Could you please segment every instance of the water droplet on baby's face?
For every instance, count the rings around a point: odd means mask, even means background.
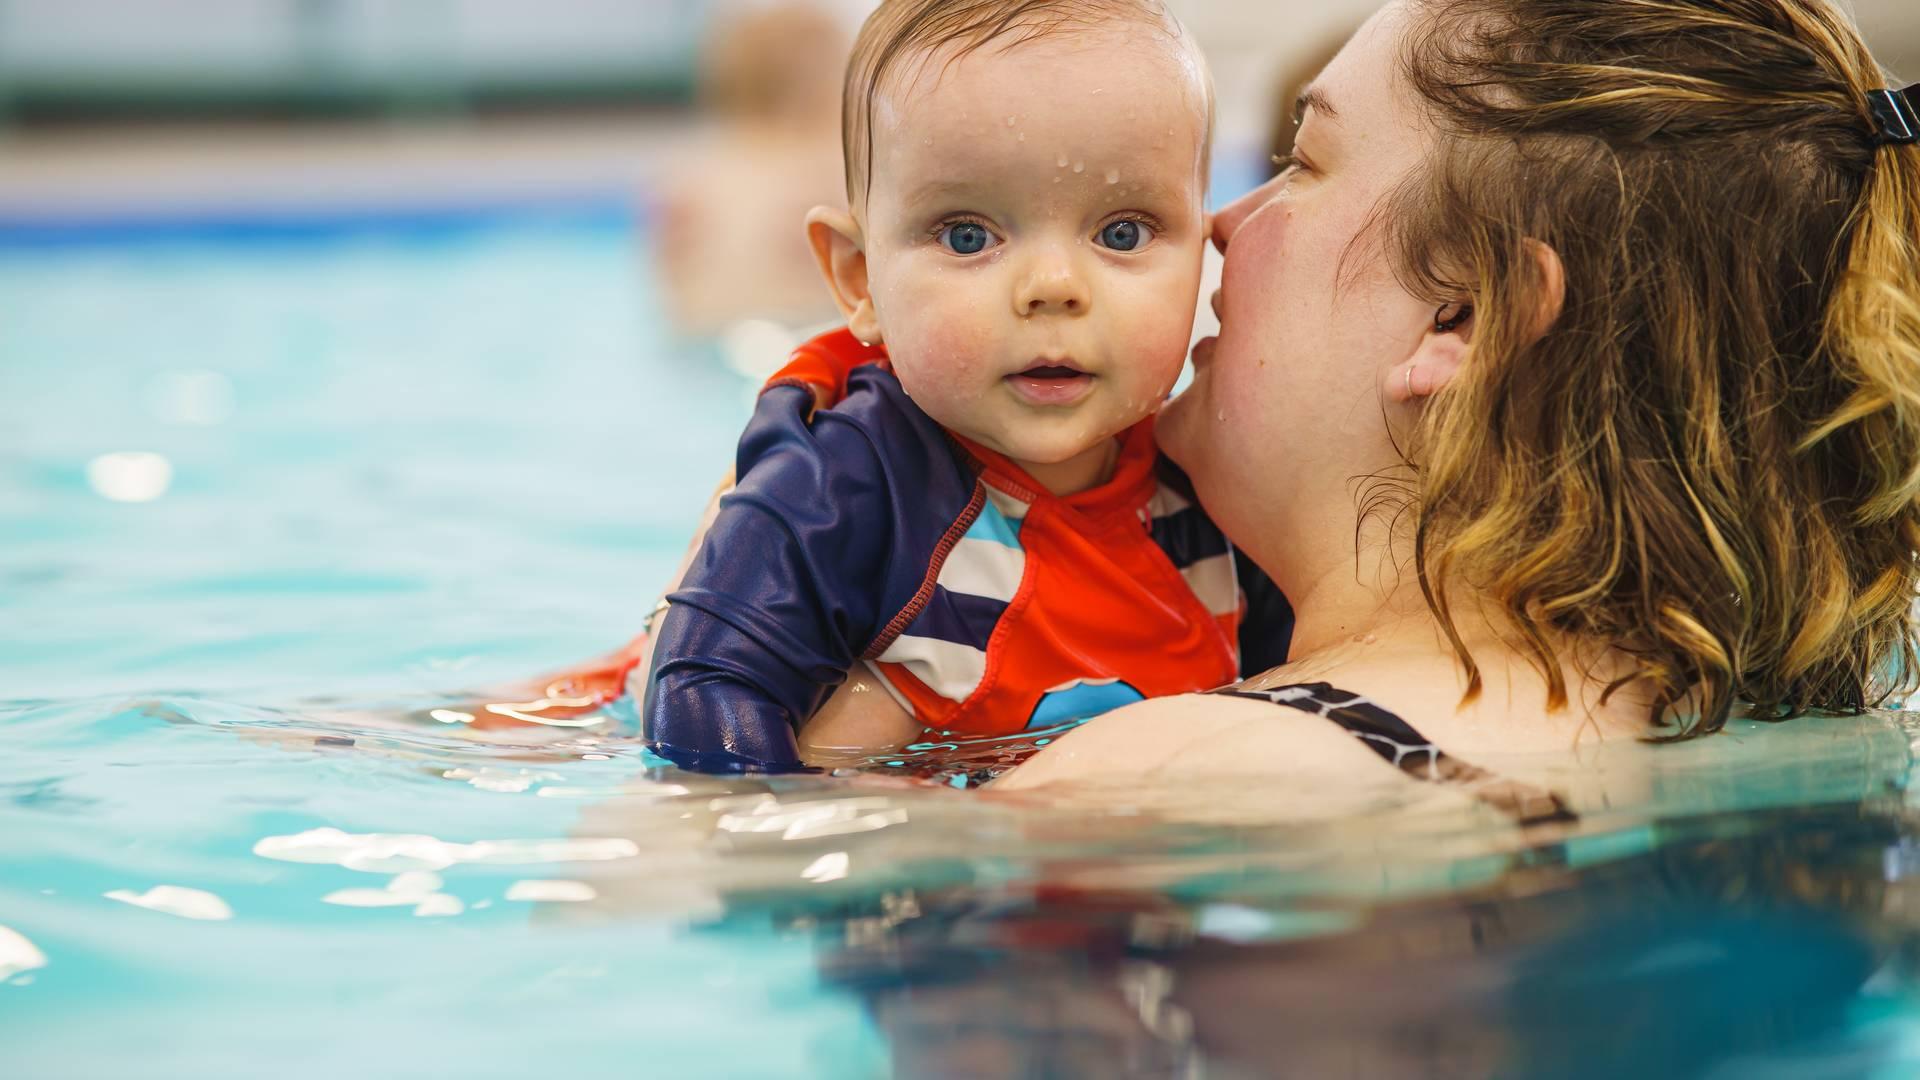
[[[1025,142],[1027,137],[1025,131],[1017,132],[1017,141],[1021,142]]]
[[[1076,161],[1073,166],[1073,172],[1077,174],[1085,172],[1085,163],[1082,161]]]
[[[1224,410],[1217,411],[1217,421],[1224,422],[1226,418]]]
[[[1069,164],[1069,160],[1066,154],[1063,152],[1058,155],[1056,161],[1057,168],[1066,168]]]
[[[1120,172],[1116,169],[1109,169],[1106,174],[1106,182],[1110,185],[1115,185],[1119,183],[1120,177]]]
[[[1012,127],[1016,125],[1017,121],[1017,116],[1008,116],[1005,122],[1008,127]]]

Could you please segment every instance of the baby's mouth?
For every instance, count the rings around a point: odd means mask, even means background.
[[[1020,396],[1037,405],[1059,406],[1073,404],[1090,389],[1095,376],[1067,364],[1038,364],[1006,377],[1006,381]]]
[[[1037,365],[1019,373],[1014,377],[1042,380],[1063,380],[1089,377],[1086,373],[1067,365]]]

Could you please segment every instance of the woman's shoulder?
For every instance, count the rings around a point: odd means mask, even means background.
[[[1004,786],[1021,787],[1103,776],[1208,776],[1257,774],[1290,779],[1376,776],[1396,768],[1379,747],[1425,748],[1464,757],[1562,754],[1592,743],[1639,736],[1645,726],[1631,711],[1597,704],[1597,694],[1581,694],[1565,709],[1547,710],[1545,679],[1523,662],[1483,666],[1480,691],[1469,698],[1467,676],[1452,657],[1430,649],[1359,648],[1327,661],[1283,666],[1226,691],[1155,699],[1114,711],[1069,734],[1008,777]]]
[[[1144,701],[1104,715],[1067,734],[995,785],[1010,789],[1120,777],[1166,780],[1257,774],[1276,777],[1341,775],[1382,769],[1382,761],[1334,725],[1322,723],[1276,723],[1276,707],[1271,701],[1218,693],[1181,695]]]

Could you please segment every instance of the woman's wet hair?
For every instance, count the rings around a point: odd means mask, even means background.
[[[874,99],[909,61],[949,47],[955,50],[948,62],[993,43],[1005,48],[1063,33],[1092,30],[1124,19],[1163,27],[1172,39],[1185,43],[1202,71],[1206,70],[1198,50],[1162,0],[883,0],[861,28],[848,63],[843,91],[842,130],[849,204],[858,212],[864,201],[871,179]],[[1208,131],[1202,146],[1210,148],[1213,106],[1210,80],[1207,89]]]
[[[1912,686],[1920,520],[1920,146],[1878,146],[1868,94],[1891,84],[1845,16],[1822,0],[1429,0],[1418,4],[1405,62],[1415,93],[1441,130],[1430,165],[1398,192],[1385,214],[1405,281],[1435,303],[1470,300],[1478,316],[1462,375],[1431,403],[1412,444],[1418,471],[1416,565],[1424,591],[1479,690],[1479,673],[1454,623],[1453,590],[1467,587],[1488,597],[1548,678],[1555,707],[1567,699],[1553,642],[1562,633],[1617,646],[1637,662],[1632,678],[1656,690],[1652,716],[1667,738],[1715,732],[1741,702],[1762,717],[1871,707]],[[1552,248],[1564,270],[1564,305],[1540,337],[1552,301],[1540,244]]]

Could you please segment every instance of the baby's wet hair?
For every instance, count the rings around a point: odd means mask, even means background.
[[[954,60],[994,43],[1005,49],[1055,35],[1094,30],[1122,19],[1157,26],[1199,58],[1199,51],[1166,4],[1157,0],[884,0],[861,28],[846,70],[842,111],[842,134],[849,205],[858,213],[871,184],[874,99],[905,61],[951,47]],[[1211,79],[1207,79],[1207,131],[1203,146],[1210,146],[1214,109]]]

